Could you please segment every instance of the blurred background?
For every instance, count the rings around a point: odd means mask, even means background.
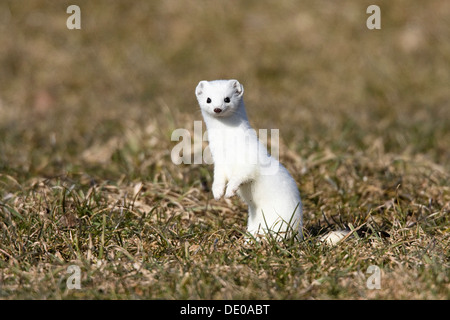
[[[140,1],[56,1],[46,0],[4,1],[0,3],[0,170],[20,181],[37,176],[52,176],[73,172],[84,172],[106,179],[126,175],[131,179],[138,176],[149,179],[162,168],[170,166],[171,132],[176,128],[193,129],[193,120],[202,120],[193,91],[200,80],[236,78],[245,85],[247,112],[254,128],[279,128],[281,141],[295,154],[303,158],[328,150],[336,154],[355,154],[376,148],[378,153],[422,158],[448,170],[450,153],[450,102],[449,95],[450,73],[450,2],[445,0],[416,1],[297,1],[291,0],[269,1],[186,1],[164,0]],[[368,30],[366,7],[375,3],[381,7],[381,30]],[[70,15],[65,11],[73,3],[81,8],[81,30],[69,30],[65,24]]]
[[[448,299],[448,254],[450,187],[450,0],[349,1],[293,0],[264,1],[260,0],[146,0],[124,1],[0,0],[0,298],[61,298],[254,299],[331,298]],[[247,113],[254,129],[280,129],[280,159],[297,182],[301,193],[307,241],[287,247],[259,246],[248,250],[240,241],[246,228],[247,206],[237,198],[217,201],[211,199],[212,165],[173,165],[170,150],[179,143],[170,139],[174,129],[185,128],[194,134],[194,122],[203,120],[194,92],[199,80],[236,78],[244,85]],[[315,242],[322,231],[347,227],[359,230],[341,246],[326,249]],[[82,290],[66,289],[66,266],[69,261],[82,267]],[[370,264],[382,267],[382,290],[367,290],[365,271]],[[381,30],[368,30],[366,9],[376,3],[381,9]],[[81,30],[68,30],[69,5],[78,5],[81,11]]]

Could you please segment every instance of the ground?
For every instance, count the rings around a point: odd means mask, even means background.
[[[317,1],[165,1],[75,1],[81,10],[81,30],[70,30],[66,27],[68,1],[31,0],[26,2],[4,1],[0,4],[0,283],[0,299],[449,299],[450,117],[449,85],[450,81],[449,1],[377,1],[381,11],[381,29],[369,30],[366,25],[368,1],[321,2]],[[246,207],[238,198],[216,201],[211,197],[212,164],[173,164],[170,155],[177,142],[170,139],[174,129],[188,129],[194,140],[194,121],[202,121],[194,90],[199,80],[236,78],[244,85],[248,116],[254,128],[279,129],[280,159],[296,180],[303,199],[305,241],[245,243]],[[326,246],[317,241],[325,232],[346,227],[354,233],[337,246]],[[68,266],[79,266],[80,289],[71,288],[72,274]]]

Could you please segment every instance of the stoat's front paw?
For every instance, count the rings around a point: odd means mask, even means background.
[[[224,194],[225,186],[220,184],[213,184],[212,189],[213,195],[215,200],[219,200]]]
[[[225,198],[230,198],[236,195],[237,189],[238,191],[239,185],[237,184],[228,184],[225,195]]]

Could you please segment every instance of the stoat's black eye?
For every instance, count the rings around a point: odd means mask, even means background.
[[[209,98],[208,97],[206,102],[208,103],[211,103],[211,99]]]
[[[227,96],[224,100],[225,103],[229,103],[230,102],[230,98],[228,97]]]

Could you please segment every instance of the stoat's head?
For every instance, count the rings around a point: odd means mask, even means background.
[[[195,92],[200,106],[202,110],[215,117],[226,117],[234,113],[239,107],[244,91],[243,86],[236,80],[217,80],[213,81],[200,81]]]

